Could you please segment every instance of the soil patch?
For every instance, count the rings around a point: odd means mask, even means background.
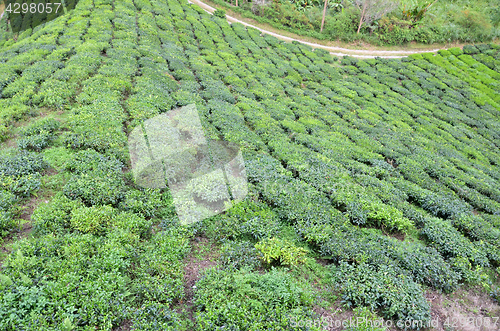
[[[431,330],[445,331],[451,330],[470,331],[494,331],[499,330],[499,322],[495,323],[496,318],[500,315],[500,306],[487,295],[476,288],[466,290],[464,289],[459,289],[452,294],[446,295],[430,290],[426,291],[426,297],[431,307],[432,320],[438,325]]]
[[[132,324],[132,322],[130,321],[125,321],[123,324],[118,327],[112,330],[115,331],[126,331],[131,330]]]
[[[193,301],[195,288],[196,283],[200,277],[203,270],[217,265],[217,261],[219,254],[215,246],[206,238],[200,237],[196,237],[191,242],[191,246],[192,248],[190,253],[186,259],[186,263],[184,268],[185,276],[184,290],[185,296],[178,304],[176,308],[176,311],[181,314],[186,314],[186,316],[194,325],[195,321],[195,315],[194,317],[195,310]]]

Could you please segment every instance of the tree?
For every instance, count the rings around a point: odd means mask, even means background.
[[[360,12],[360,19],[358,28],[357,33],[359,34],[361,28],[363,24],[369,24],[381,18],[387,14],[391,12],[399,6],[397,0],[354,0],[354,3]]]
[[[324,8],[323,13],[321,27],[320,32],[324,31],[323,30],[324,23],[325,19],[326,11],[328,3],[328,0],[325,0]]]

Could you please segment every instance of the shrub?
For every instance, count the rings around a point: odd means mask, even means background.
[[[47,163],[43,160],[43,156],[35,153],[27,152],[23,151],[19,152],[15,151],[9,151],[0,156],[0,175],[9,176],[16,176],[32,174],[39,172],[48,167]]]
[[[414,282],[412,278],[389,266],[383,265],[376,267],[363,263],[357,266],[350,265],[346,263],[341,263],[339,267],[332,267],[332,272],[335,280],[338,282],[343,293],[343,301],[350,307],[366,306],[373,310],[380,309],[383,316],[391,319],[414,322],[420,322],[425,323],[430,320],[430,308],[422,292],[421,286]]]
[[[52,118],[46,118],[39,120],[32,123],[28,126],[22,129],[20,133],[23,136],[31,136],[40,134],[45,132],[50,133],[52,133],[57,130],[60,126],[60,122]]]
[[[176,227],[156,234],[149,241],[144,243],[141,247],[140,253],[134,260],[136,267],[130,271],[132,280],[131,289],[136,296],[136,300],[156,301],[164,303],[171,303],[176,299],[180,299],[183,295],[184,290],[183,281],[184,274],[182,261],[190,250],[188,237],[183,228]]]
[[[54,233],[62,234],[68,231],[70,227],[71,212],[84,205],[78,200],[71,200],[62,194],[58,194],[48,203],[42,203],[34,210],[31,218],[33,222],[33,230],[36,235],[44,235]]]
[[[98,205],[104,205],[108,204],[117,206],[121,202],[124,197],[124,191],[125,185],[123,179],[120,178],[106,177],[91,172],[76,176],[73,176],[63,188],[63,191],[66,196],[72,199],[80,199],[89,206]]]
[[[126,191],[123,201],[119,205],[120,209],[136,213],[141,214],[145,217],[151,218],[162,215],[160,208],[167,206],[171,206],[171,204],[163,201],[163,197],[159,190],[155,189],[135,190]]]
[[[80,199],[89,206],[94,205],[104,205],[108,204],[116,206],[121,202],[124,197],[125,189],[125,183],[122,177],[122,163],[113,156],[105,156],[93,150],[80,151],[74,154],[71,160],[67,161],[64,166],[66,170],[70,171],[74,174],[63,188],[63,191],[67,197],[74,199]]]
[[[389,44],[401,44],[409,42],[414,40],[415,38],[416,29],[413,29],[413,22],[399,19],[393,16],[389,17],[387,16],[380,19],[379,23],[379,27],[376,33],[379,38]],[[420,35],[420,39],[424,36]]]
[[[347,206],[347,212],[354,223],[359,225],[363,225],[369,223],[373,223],[384,228],[386,228],[390,231],[396,230],[406,233],[413,227],[412,221],[404,217],[401,211],[393,207],[381,203],[362,201],[350,201]]]
[[[37,154],[24,151],[10,150],[5,150],[0,157],[0,186],[18,196],[23,197],[27,197],[41,187],[41,177],[40,172],[49,166],[44,160],[42,156]]]
[[[465,29],[467,33],[467,41],[483,41],[491,39],[491,33],[493,28],[490,19],[484,13],[468,9],[464,9],[466,10],[457,11],[454,19],[457,23]]]
[[[213,14],[214,16],[225,19],[226,15],[226,14],[225,10],[217,9],[216,9]]]
[[[170,331],[179,330],[180,324],[176,313],[170,309],[168,305],[155,302],[147,302],[132,313],[131,330],[158,331]]]
[[[263,254],[262,258],[266,263],[271,264],[276,262],[281,265],[294,266],[304,263],[307,252],[307,250],[303,248],[295,246],[294,244],[286,240],[282,240],[274,237],[262,240],[255,245],[255,248],[259,250]]]
[[[3,237],[8,234],[8,233],[11,229],[15,227],[16,223],[12,213],[8,211],[2,211],[4,210],[0,211],[0,235]]]
[[[357,38],[356,35],[356,29],[357,25],[356,22],[358,18],[357,13],[353,6],[344,9],[343,12],[336,15],[325,22],[324,33],[330,36],[331,39],[342,39],[343,41],[350,42]]]
[[[151,234],[152,222],[145,219],[142,215],[138,215],[131,212],[121,212],[112,219],[111,223],[114,227],[125,230],[130,233],[135,234],[144,239],[148,238]]]
[[[476,247],[451,225],[449,221],[445,221],[434,217],[427,219],[424,227],[421,232],[421,235],[428,240],[430,245],[435,247],[445,258],[449,258],[461,256],[468,258],[473,265],[488,266],[489,264],[487,256],[484,252]]]
[[[205,231],[208,236],[217,240],[222,241],[229,239],[255,239],[259,240],[265,238],[273,236],[279,233],[281,225],[275,212],[266,205],[260,202],[255,202],[249,199],[245,200],[233,206],[223,215],[217,216],[207,221],[206,229]]]
[[[1,189],[0,190],[0,210],[9,210],[13,205],[17,199],[16,200],[16,196],[12,193],[8,191]]]
[[[220,261],[223,266],[227,268],[232,268],[236,269],[247,268],[250,270],[255,270],[260,264],[260,260],[261,256],[258,251],[251,242],[246,241],[236,242],[232,241],[224,244],[221,249]]]
[[[83,233],[100,234],[104,233],[111,224],[116,212],[112,207],[108,206],[94,206],[90,207],[80,207],[76,209],[72,210],[70,222],[72,227],[73,228]],[[123,226],[123,218],[119,218],[117,223]]]
[[[453,47],[447,50],[455,56],[458,56],[462,54],[463,54],[463,53],[462,49],[461,49],[457,47]]]
[[[27,150],[38,151],[39,151],[48,146],[53,137],[53,135],[49,133],[41,133],[43,134],[39,134],[22,138],[19,139],[17,143],[19,147],[19,148]]]
[[[357,307],[353,309],[354,317],[351,319],[356,321],[355,326],[346,328],[345,331],[386,331],[386,327],[375,327],[376,325],[380,325],[380,317],[375,313],[367,307]]]
[[[476,285],[480,283],[484,279],[485,275],[487,277],[483,272],[483,268],[477,265],[474,269],[468,259],[460,256],[454,258],[450,259],[450,264],[454,270],[458,272],[461,276],[463,281],[467,283],[472,285]]]
[[[93,150],[89,149],[83,151],[79,151],[73,155],[71,159],[64,164],[64,168],[69,171],[76,174],[94,173],[98,174],[116,176],[120,174],[123,164],[113,156],[106,156]]]
[[[312,304],[313,297],[311,292],[285,272],[274,269],[267,273],[263,274],[256,273],[243,269],[239,271],[228,269],[222,270],[208,269],[196,284],[194,303],[200,312],[196,319],[200,329],[214,331],[222,328],[233,329],[268,329],[272,328],[289,329],[290,319],[300,320],[313,315],[305,308]],[[315,331],[320,328],[310,328]]]

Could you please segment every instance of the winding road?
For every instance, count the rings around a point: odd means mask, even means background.
[[[227,15],[226,16],[229,23],[237,22],[249,27],[255,28],[263,33],[268,34],[285,41],[297,41],[315,48],[321,48],[330,52],[330,54],[337,56],[349,56],[359,58],[374,58],[378,57],[383,58],[401,58],[411,54],[431,52],[435,53],[441,49],[446,49],[442,48],[437,49],[420,51],[408,51],[400,50],[396,51],[376,50],[356,50],[332,46],[327,46],[315,43],[308,42],[303,40],[289,37],[263,29],[261,28]],[[199,0],[188,0],[189,3],[197,5],[210,14],[212,14],[217,9]]]

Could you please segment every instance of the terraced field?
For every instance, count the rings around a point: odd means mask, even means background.
[[[367,315],[387,320],[428,323],[437,317],[428,293],[442,295],[475,289],[491,299],[474,317],[491,324],[484,330],[495,330],[495,319],[499,314],[500,225],[500,48],[495,45],[480,45],[415,55],[400,59],[337,59],[325,51],[294,42],[287,43],[254,29],[226,21],[182,0],[80,0],[75,10],[14,38],[2,26],[0,58],[0,134],[4,140],[0,161],[0,229],[4,238],[0,285],[0,330],[322,330],[319,325],[297,326],[296,321],[317,320],[321,313],[334,317]],[[188,226],[180,226],[168,189],[143,189],[133,182],[126,138],[133,128],[160,113],[195,103],[207,137],[237,143],[243,151],[250,192],[244,201],[222,214]]]

